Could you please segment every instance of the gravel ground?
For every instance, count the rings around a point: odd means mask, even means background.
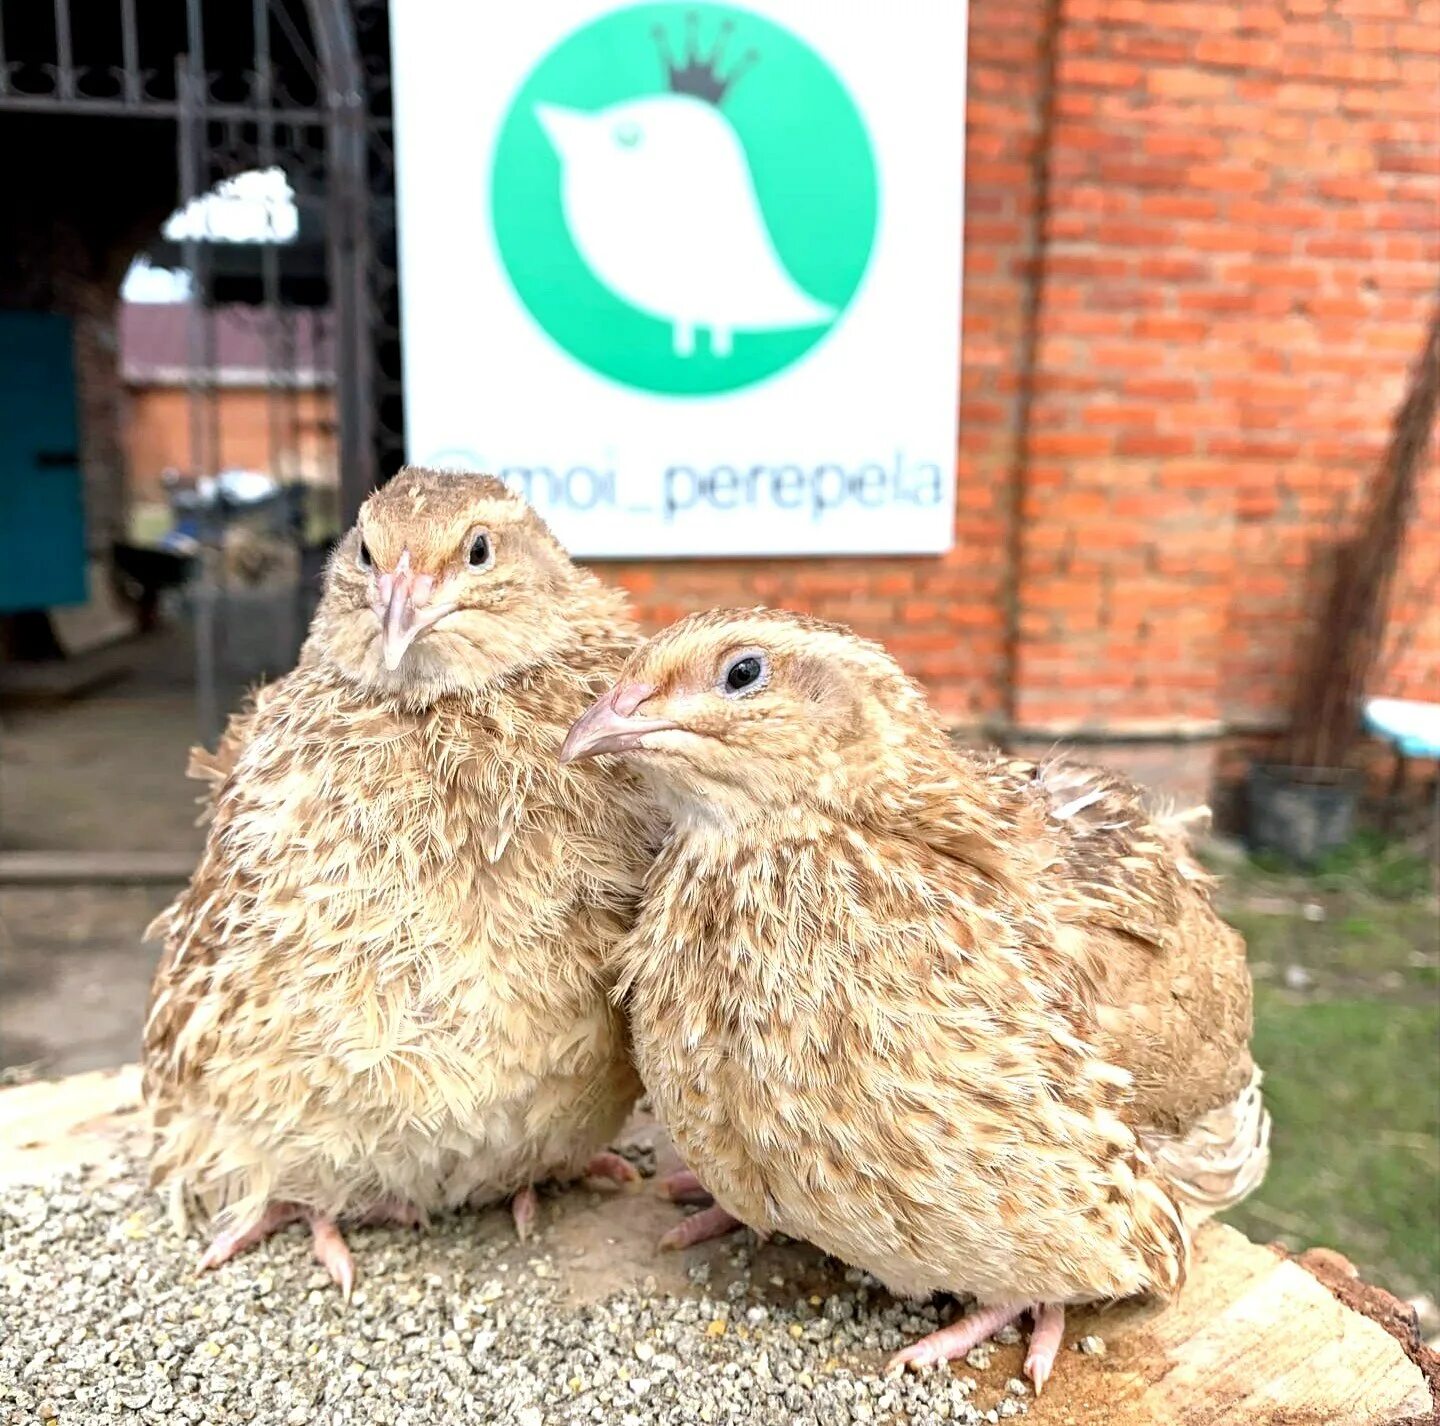
[[[200,1240],[175,1233],[132,1157],[117,1157],[102,1168],[46,1187],[0,1187],[0,1421],[55,1426],[198,1422],[306,1426],[495,1422],[522,1426],[746,1423],[995,1422],[1027,1412],[1028,1388],[1004,1377],[983,1348],[966,1363],[890,1380],[878,1373],[884,1354],[940,1324],[937,1308],[896,1303],[865,1277],[795,1245],[757,1247],[749,1236],[734,1236],[668,1268],[670,1286],[608,1273],[604,1248],[619,1241],[579,1231],[601,1196],[580,1190],[546,1199],[539,1238],[519,1246],[499,1213],[448,1218],[423,1235],[375,1228],[350,1234],[362,1280],[348,1309],[293,1229],[201,1280],[192,1274]],[[591,1281],[624,1283],[599,1295],[576,1291],[588,1256]]]

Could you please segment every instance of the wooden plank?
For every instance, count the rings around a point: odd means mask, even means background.
[[[1434,1405],[1423,1374],[1384,1327],[1339,1302],[1312,1274],[1274,1249],[1253,1244],[1230,1227],[1211,1223],[1198,1234],[1190,1279],[1179,1297],[1167,1306],[1127,1303],[1108,1309],[1071,1311],[1067,1321],[1067,1342],[1092,1333],[1105,1341],[1106,1355],[1077,1372],[1071,1359],[1062,1359],[1043,1399],[1031,1407],[1029,1421],[1095,1426],[1249,1426],[1264,1423],[1323,1426],[1367,1426],[1430,1418]]]
[[[100,884],[169,884],[187,882],[196,864],[196,854],[189,852],[101,851],[0,851],[0,885],[26,886]]]
[[[41,1184],[63,1172],[99,1163],[144,1132],[139,1067],[132,1064],[118,1069],[88,1072],[57,1080],[41,1080],[0,1089],[0,1183]]]

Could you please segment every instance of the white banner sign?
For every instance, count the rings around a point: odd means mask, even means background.
[[[495,472],[533,502],[572,551],[585,557],[940,552],[952,545],[957,415],[964,140],[965,6],[958,0],[915,0],[889,11],[866,0],[760,0],[748,7],[668,2],[619,7],[583,0],[518,5],[392,0],[408,459],[415,464]]]

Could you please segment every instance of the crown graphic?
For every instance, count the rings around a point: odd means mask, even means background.
[[[707,54],[700,53],[699,15],[692,11],[685,16],[684,53],[677,58],[671,47],[664,25],[657,25],[652,32],[666,75],[667,88],[674,93],[688,95],[717,106],[738,80],[759,61],[758,52],[753,48],[744,53],[724,76],[719,71],[735,27],[733,19],[723,21]]]

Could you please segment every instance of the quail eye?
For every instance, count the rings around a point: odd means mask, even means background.
[[[469,565],[473,568],[482,568],[489,563],[491,556],[491,548],[489,539],[486,534],[481,533],[476,535],[472,540],[467,557]]]
[[[358,563],[362,569],[368,570],[373,567],[373,560],[367,543],[362,540],[359,549]]]
[[[761,684],[766,672],[766,665],[762,655],[746,654],[733,661],[726,671],[724,679],[724,688],[727,693],[739,694],[752,690]]]

